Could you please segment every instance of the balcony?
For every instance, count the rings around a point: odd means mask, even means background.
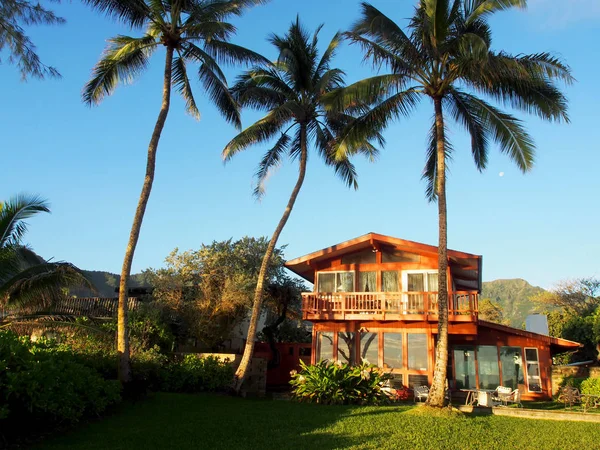
[[[401,321],[438,321],[438,292],[353,292],[319,293],[302,293],[303,305],[303,319],[312,321],[319,320],[348,320]],[[477,321],[478,305],[478,291],[457,291],[448,293],[449,322],[473,322]]]

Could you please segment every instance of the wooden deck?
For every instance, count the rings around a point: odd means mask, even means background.
[[[303,319],[312,321],[327,320],[373,320],[396,321],[438,321],[437,292],[353,292],[319,293],[302,293],[303,305]],[[458,291],[449,293],[449,322],[477,322],[478,308],[478,291]]]

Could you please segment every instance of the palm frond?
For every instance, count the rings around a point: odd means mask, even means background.
[[[172,83],[185,100],[186,104],[186,111],[193,117],[198,120],[200,119],[200,113],[197,107],[193,94],[189,79],[187,74],[187,70],[184,58],[181,55],[173,59],[172,70]]]
[[[259,165],[255,176],[257,180],[253,194],[257,199],[261,199],[265,193],[266,182],[272,172],[280,166],[282,157],[285,153],[290,141],[290,139],[287,132],[282,134],[273,147],[265,153]]]
[[[511,115],[503,112],[488,103],[477,97],[463,92],[461,96],[465,102],[468,102],[470,110],[480,118],[481,122],[487,131],[500,147],[500,151],[507,154],[517,165],[521,171],[526,172],[532,168],[535,154],[535,146],[533,141],[522,125],[522,122]]]
[[[527,0],[465,0],[464,15],[465,13],[465,22],[469,23],[476,20],[482,19],[491,14],[496,12],[513,8],[519,8],[524,9],[527,4]]]
[[[92,78],[85,86],[83,92],[83,101],[89,105],[100,103],[104,97],[111,94],[119,83],[128,83],[132,81],[147,67],[148,59],[158,44],[154,36],[146,35],[140,38],[135,38],[127,36],[118,36],[109,40],[109,44],[104,54],[92,71]]]
[[[210,39],[206,41],[204,47],[205,51],[219,63],[230,64],[268,64],[270,61],[260,54],[238,45],[223,41]]]
[[[381,101],[389,94],[394,94],[402,89],[405,84],[403,77],[395,74],[385,74],[367,78],[359,81],[340,89],[337,89],[324,95],[322,100],[328,110],[342,111],[352,107],[358,104],[375,104]]]
[[[62,289],[67,287],[80,286],[95,290],[93,285],[78,268],[67,262],[53,262],[35,265],[19,272],[0,286],[0,301],[4,306],[21,308],[36,307],[48,307],[53,303],[64,296]]]
[[[150,10],[147,4],[142,0],[83,0],[83,2],[99,12],[124,23],[134,28],[141,27],[149,17],[150,13]]]
[[[422,180],[426,182],[425,190],[425,194],[428,201],[433,202],[437,201],[438,194],[437,189],[438,178],[437,163],[437,144],[438,140],[436,123],[434,118],[432,126],[429,133],[428,144],[426,151],[426,163],[422,175]],[[446,162],[446,174],[449,170],[449,163],[452,159],[452,155],[454,150],[452,145],[446,136],[444,142],[444,147]],[[443,126],[447,131],[447,125]]]
[[[216,106],[219,111],[227,121],[233,124],[236,128],[241,129],[241,120],[239,106],[233,97],[226,84],[220,77],[219,74],[214,72],[210,66],[206,64],[202,64],[197,72],[200,80],[208,94],[210,99]]]
[[[39,196],[21,193],[0,204],[0,248],[11,245],[19,245],[23,236],[27,229],[26,219],[30,218],[37,214],[42,212],[49,213],[50,211],[48,201]]]

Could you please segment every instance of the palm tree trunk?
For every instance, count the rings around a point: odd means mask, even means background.
[[[156,154],[161,134],[169,111],[171,88],[173,48],[167,47],[164,73],[163,94],[161,107],[148,148],[148,153],[145,178],[135,214],[126,250],[120,278],[119,290],[118,313],[117,345],[118,359],[118,378],[124,384],[131,380],[130,351],[127,322],[128,310],[128,298],[127,285],[143,219],[154,179],[156,160]]]
[[[447,365],[448,359],[448,304],[447,271],[448,264],[447,253],[447,214],[445,180],[445,148],[444,123],[441,98],[434,97],[437,144],[437,168],[436,166],[439,232],[438,255],[438,336],[434,374],[433,380],[427,403],[431,406],[440,407],[444,406]]]
[[[254,296],[252,312],[248,332],[246,343],[241,362],[235,374],[233,384],[233,388],[236,393],[239,393],[248,371],[253,352],[257,326],[261,310],[264,288],[270,261],[279,237],[290,215],[305,178],[307,159],[307,143],[306,128],[302,125],[300,134],[301,144],[301,152],[298,178],[283,215],[270,241],[263,259],[258,277],[257,284]]]

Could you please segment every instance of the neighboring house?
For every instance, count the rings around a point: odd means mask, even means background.
[[[314,292],[303,293],[303,319],[313,322],[312,363],[325,359],[353,363],[365,359],[394,374],[394,382],[409,387],[432,384],[438,328],[437,293],[438,247],[372,233],[365,235],[286,262],[286,267],[314,285]],[[551,397],[551,377],[552,355],[578,348],[578,343],[484,321],[478,319],[478,300],[482,282],[482,256],[448,250],[449,334],[448,380],[451,389],[494,389],[500,385],[520,390],[524,399],[542,399]]]

